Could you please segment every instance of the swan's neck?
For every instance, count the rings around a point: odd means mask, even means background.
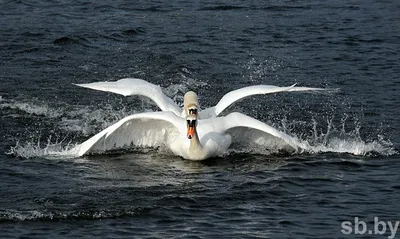
[[[190,143],[189,150],[190,155],[195,159],[204,159],[207,155],[208,154],[204,147],[202,146],[200,141],[198,135],[196,127],[194,129],[194,134],[192,139],[190,139]]]

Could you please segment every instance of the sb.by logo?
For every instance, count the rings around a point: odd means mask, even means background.
[[[373,229],[368,229],[367,223],[361,220],[357,217],[354,218],[354,223],[350,221],[343,221],[341,224],[342,230],[340,231],[344,234],[348,235],[352,233],[356,234],[363,235],[367,233],[371,235],[373,234],[376,235],[381,235],[385,234],[388,230],[386,229],[389,229],[390,233],[389,239],[393,239],[396,235],[398,227],[400,223],[398,220],[394,224],[390,221],[380,221],[378,217],[374,217],[374,222]]]

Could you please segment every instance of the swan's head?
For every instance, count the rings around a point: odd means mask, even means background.
[[[195,131],[197,124],[197,117],[194,115],[189,115],[186,117],[187,127],[187,135],[188,139],[192,139],[195,135]]]
[[[199,107],[197,94],[191,90],[184,95],[184,109],[187,116],[192,115],[196,115],[197,117],[198,111],[198,107]]]

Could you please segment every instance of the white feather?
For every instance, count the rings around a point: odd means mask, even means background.
[[[180,114],[181,110],[179,106],[171,99],[165,95],[162,91],[161,87],[140,79],[130,78],[127,78],[112,82],[97,82],[85,84],[74,84],[81,87],[93,89],[101,91],[112,92],[118,94],[125,95],[123,96],[139,95],[147,97],[154,101],[157,105],[162,111],[171,111],[176,114]]]

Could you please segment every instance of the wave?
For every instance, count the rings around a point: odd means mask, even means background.
[[[200,8],[199,11],[221,11],[238,10],[245,9],[246,7],[241,6],[225,5],[220,5],[216,6],[212,6]]]
[[[58,46],[76,45],[80,45],[84,46],[89,47],[93,46],[93,43],[87,38],[79,36],[69,37],[71,36],[64,36],[54,40],[53,43]]]
[[[25,101],[20,102],[13,100],[7,100],[0,97],[0,109],[7,109],[20,111],[24,113],[37,115],[40,116],[44,116],[52,118],[56,118],[61,116],[63,113],[63,111],[49,107],[50,106],[46,103],[40,102],[23,102]]]
[[[0,211],[0,222],[9,222],[32,221],[38,221],[36,220],[45,221],[72,220],[88,220],[109,219],[126,217],[139,216],[147,212],[149,209],[139,207],[137,208],[118,210],[99,210],[77,211],[68,212],[46,211],[48,210],[42,211],[35,210],[27,211],[22,211],[8,210]]]

